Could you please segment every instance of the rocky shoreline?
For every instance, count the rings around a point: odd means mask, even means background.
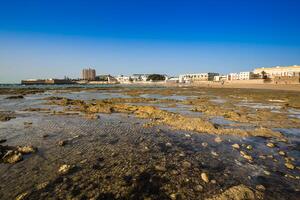
[[[21,91],[25,98],[6,98],[10,95],[18,96],[17,91],[1,96],[0,101],[2,107],[1,114],[4,120],[0,121],[0,173],[1,177],[0,192],[0,199],[155,199],[297,199],[300,192],[299,119],[297,113],[299,106],[297,99],[300,94],[289,92],[278,94],[267,91],[230,90],[186,88],[123,88],[115,87],[101,90],[96,88],[82,89],[75,88],[37,93]]]

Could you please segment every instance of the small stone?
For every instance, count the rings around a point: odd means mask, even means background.
[[[211,153],[212,155],[217,157],[218,156],[219,156],[217,152],[213,151],[211,151]]]
[[[279,153],[278,151],[279,155],[284,156],[287,154],[283,151],[279,151]]]
[[[210,181],[212,184],[216,184],[217,183],[216,180],[212,180]]]
[[[185,153],[183,152],[182,152],[178,155],[181,157],[185,157]]]
[[[221,143],[222,141],[223,140],[219,137],[217,137],[213,140],[217,143]]]
[[[61,165],[58,171],[60,174],[67,174],[72,168],[72,166],[70,165],[65,164]]]
[[[34,123],[30,122],[24,122],[23,124],[26,126],[32,125]]]
[[[203,142],[201,145],[204,147],[207,147],[208,145],[208,143],[207,142]]]
[[[240,148],[239,144],[233,144],[232,147],[236,149],[239,149]]]
[[[264,174],[269,176],[271,173],[269,171],[265,170],[264,169]]]
[[[48,181],[41,183],[36,186],[37,189],[39,190],[43,189],[47,187],[49,183]]]
[[[198,192],[202,192],[203,190],[203,186],[199,185],[196,185],[194,188],[194,190]]]
[[[156,165],[155,168],[155,170],[163,172],[167,171],[166,170],[166,168],[165,167],[160,165]]]
[[[295,166],[291,163],[286,162],[285,165],[288,169],[293,169],[291,170],[295,169]]]
[[[173,194],[170,195],[170,197],[172,200],[176,200],[177,199],[177,195],[173,193]]]
[[[187,161],[184,161],[182,164],[183,167],[186,168],[190,168],[191,167],[191,163]]]
[[[60,140],[58,143],[59,146],[65,146],[67,142],[63,140]]]
[[[275,147],[274,143],[268,143],[265,145],[271,148],[274,148]]]
[[[246,147],[248,150],[252,150],[254,148],[250,145],[246,145],[248,146]]]
[[[204,182],[208,183],[209,182],[209,178],[207,174],[203,172],[202,174],[201,172],[201,177]]]
[[[8,140],[4,139],[0,139],[0,144],[3,143],[4,143]]]
[[[266,156],[262,155],[260,155],[259,158],[264,159],[266,159]]]
[[[172,144],[168,142],[164,145],[167,147],[172,147]]]
[[[191,135],[189,134],[185,134],[185,137],[190,138],[191,138]]]
[[[253,160],[252,156],[251,156],[247,154],[243,151],[240,151],[240,153],[242,156],[243,157],[248,160],[251,161]]]
[[[16,200],[21,200],[25,199],[28,195],[28,192],[25,192],[21,194],[16,197]]]
[[[265,191],[267,189],[262,185],[256,185],[256,189],[260,191]]]
[[[42,135],[43,138],[46,138],[50,136],[47,134]]]

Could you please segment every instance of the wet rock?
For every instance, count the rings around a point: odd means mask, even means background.
[[[252,156],[251,156],[247,154],[243,151],[240,151],[241,156],[250,161],[252,161],[253,160]]]
[[[240,148],[239,144],[236,144],[236,143],[232,145],[233,148],[238,149]]]
[[[58,170],[59,173],[62,174],[67,174],[73,167],[73,166],[65,164],[64,164],[60,166]]]
[[[209,178],[207,174],[203,172],[202,174],[201,172],[201,177],[204,182],[208,183],[209,182]]]
[[[206,200],[254,200],[258,199],[258,197],[256,193],[254,192],[249,188],[244,185],[237,185],[239,186],[234,186],[226,190],[222,193],[211,198],[207,198]]]
[[[219,137],[217,137],[213,140],[217,143],[221,143],[222,141],[223,140]]]
[[[22,193],[16,197],[16,200],[23,200],[27,198],[29,194],[27,193],[29,192],[25,192],[23,193]]]
[[[275,146],[275,144],[273,143],[268,143],[265,145],[271,148],[274,148]]]
[[[23,158],[21,153],[17,151],[16,151],[11,150],[7,151],[5,155],[4,155],[2,159],[4,161],[2,162],[13,164],[22,160]]]
[[[187,161],[184,161],[182,164],[183,167],[186,168],[190,168],[191,167],[191,163]]]
[[[26,146],[22,146],[24,147],[18,146],[17,149],[20,153],[25,154],[33,153],[37,151],[37,148],[30,145]]]
[[[286,162],[285,165],[288,169],[293,169],[291,170],[295,169],[295,167],[292,163]]]

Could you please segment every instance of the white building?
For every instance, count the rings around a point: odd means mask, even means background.
[[[264,67],[260,68],[257,68],[252,71],[256,74],[260,74],[262,77],[262,73],[265,73],[266,76],[270,78],[284,76],[299,76],[300,72],[300,65],[296,65],[292,66],[280,66],[265,68]]]
[[[187,83],[201,81],[212,81],[214,80],[214,76],[218,76],[220,74],[218,73],[214,73],[210,72],[208,73],[201,73],[187,74],[179,75],[179,82],[182,83]]]
[[[130,81],[130,77],[128,76],[120,75],[116,77],[116,78],[119,83],[129,83]]]
[[[214,81],[218,82],[221,81],[226,81],[227,80],[227,76],[226,75],[222,75],[220,76],[214,76]]]
[[[252,72],[240,72],[239,75],[239,80],[248,80],[253,79],[253,77],[254,73]]]
[[[227,80],[230,81],[235,80],[239,80],[239,74],[237,73],[231,73],[227,75]]]

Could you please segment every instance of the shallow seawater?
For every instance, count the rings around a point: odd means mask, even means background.
[[[0,109],[16,112],[16,118],[5,122],[0,122],[0,139],[7,139],[2,145],[16,146],[21,145],[32,145],[38,147],[38,152],[25,156],[24,160],[13,165],[0,163],[0,199],[13,199],[21,193],[28,192],[27,199],[51,199],[55,196],[60,199],[171,199],[173,193],[180,199],[204,199],[210,197],[235,185],[244,184],[254,189],[259,185],[263,185],[266,189],[264,193],[266,199],[298,199],[300,190],[299,169],[291,170],[284,166],[286,157],[292,158],[295,166],[300,166],[300,129],[276,129],[287,136],[289,142],[282,142],[272,138],[251,137],[247,138],[229,135],[217,135],[177,130],[164,126],[145,127],[146,119],[139,119],[127,114],[99,114],[100,118],[96,119],[88,119],[83,114],[71,115],[56,115],[44,112],[21,111],[27,108],[47,108],[58,111],[63,107],[49,105],[45,105],[44,97],[55,96],[86,100],[113,98],[129,98],[120,93],[82,91],[69,93],[51,92],[32,95],[26,95],[24,99],[7,100],[4,96],[0,96]],[[136,105],[152,105],[164,110],[194,117],[202,117],[203,113],[190,111],[193,106],[178,104],[171,106],[167,104],[140,104]],[[214,117],[209,120],[224,127],[240,123],[227,120],[222,117]],[[146,98],[162,98],[178,100],[184,100],[192,96],[177,96],[140,95]],[[69,173],[64,175],[58,174],[58,168],[64,164],[75,166]],[[200,178],[203,172],[207,173],[211,181],[207,184]],[[254,158],[251,162],[241,156],[240,151],[243,151]],[[277,144],[274,148],[270,148],[265,145],[270,142]],[[238,143],[241,149],[235,149],[230,145]],[[60,146],[57,142],[66,140],[66,145]],[[286,156],[279,155],[279,151],[285,151]],[[32,125],[25,125],[24,122],[32,122]]]

